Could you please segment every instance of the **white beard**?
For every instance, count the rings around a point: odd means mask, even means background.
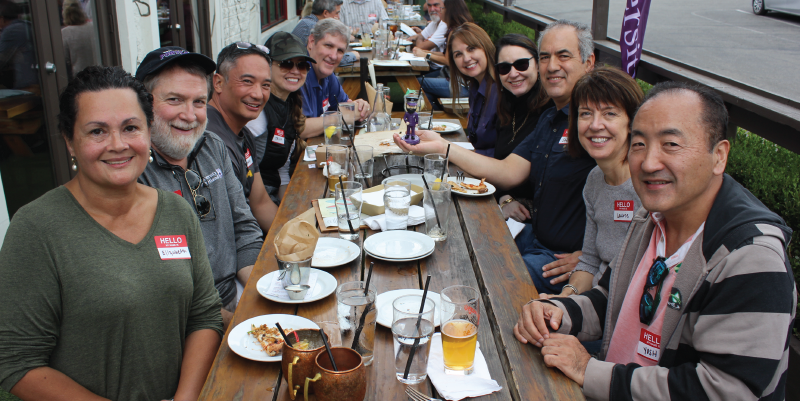
[[[432,14],[431,16],[430,14],[431,21],[436,23],[437,24],[441,21],[440,16],[437,14]]]
[[[206,122],[201,125],[196,121],[192,123],[186,123],[177,119],[170,121],[166,121],[157,116],[154,116],[154,123],[151,135],[151,139],[152,145],[162,153],[171,159],[178,160],[184,159],[192,150],[198,140],[205,130]],[[173,136],[171,133],[171,126],[182,129],[194,129],[192,136]]]

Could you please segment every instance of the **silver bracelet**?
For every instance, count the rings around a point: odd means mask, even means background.
[[[571,284],[568,284],[564,286],[563,289],[565,288],[569,288],[577,295],[579,295],[579,292],[575,286]]]

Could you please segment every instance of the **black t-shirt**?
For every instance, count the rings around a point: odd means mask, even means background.
[[[233,166],[234,172],[242,186],[246,198],[249,198],[254,178],[254,174],[259,172],[259,166],[254,161],[255,149],[253,136],[247,128],[243,128],[238,135],[234,133],[228,125],[219,111],[209,104],[207,110],[208,123],[207,124],[207,130],[219,136],[223,141],[228,149]]]
[[[259,166],[264,184],[277,189],[281,185],[281,181],[278,170],[285,165],[290,155],[291,149],[297,138],[292,111],[294,104],[291,97],[284,101],[276,96],[271,96],[265,108],[267,120],[267,129],[263,135],[266,136],[266,147]]]

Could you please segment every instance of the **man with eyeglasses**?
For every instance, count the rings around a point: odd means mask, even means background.
[[[224,47],[217,57],[216,72],[212,79],[212,94],[207,107],[208,119],[208,131],[215,133],[224,141],[228,148],[234,171],[242,186],[252,213],[265,233],[269,230],[278,208],[263,187],[252,133],[245,127],[248,122],[258,117],[270,97],[271,75],[270,68],[272,60],[266,47],[245,42],[237,42]]]
[[[790,340],[798,298],[786,249],[793,230],[725,172],[730,145],[725,138],[728,115],[723,99],[710,88],[678,82],[664,82],[651,89],[639,107],[632,122],[631,145],[628,156],[633,186],[644,206],[635,214],[619,255],[593,289],[580,295],[531,302],[524,306],[514,332],[519,341],[541,347],[545,364],[559,369],[579,384],[588,399],[632,400],[716,399],[729,400],[784,399]],[[604,343],[597,359],[590,356],[579,342],[602,338]]]
[[[175,193],[188,201],[196,210],[217,289],[222,300],[224,325],[228,325],[237,304],[238,287],[246,283],[263,243],[261,229],[252,215],[239,180],[235,174],[225,143],[216,135],[206,130],[207,116],[206,102],[210,86],[210,75],[216,68],[216,64],[206,56],[189,52],[179,47],[163,47],[149,53],[137,69],[136,76],[153,96],[154,122],[151,130],[152,160],[139,179],[140,183]]]

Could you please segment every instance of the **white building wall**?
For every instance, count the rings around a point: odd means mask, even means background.
[[[158,27],[157,8],[155,0],[150,2],[150,16],[141,16],[140,9],[133,1],[116,1],[116,8],[122,65],[125,70],[133,74],[141,62],[148,53],[160,46]],[[141,13],[147,12],[143,7]]]
[[[263,32],[261,30],[261,0],[208,0],[210,13],[212,53],[216,56],[226,45],[238,41],[245,41],[257,44],[262,44],[274,33],[280,31],[291,31],[300,19],[295,14],[297,1],[306,1],[304,0],[286,0],[288,19]]]

